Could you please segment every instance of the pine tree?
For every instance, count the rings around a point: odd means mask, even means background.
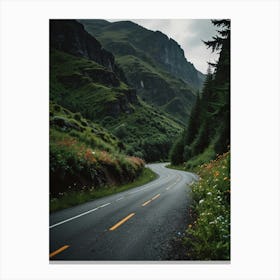
[[[214,110],[213,110],[212,114],[213,122],[217,129],[217,134],[216,141],[214,146],[216,153],[221,153],[225,152],[230,144],[230,20],[224,19],[226,20],[211,20],[214,25],[223,29],[218,31],[219,35],[214,37],[212,41],[204,42],[208,48],[212,48],[212,51],[219,51],[220,56],[218,62],[215,66],[214,64],[215,69],[213,85],[213,90],[216,94],[215,100],[212,104]]]
[[[196,102],[191,112],[187,128],[174,144],[171,153],[171,160],[173,164],[179,164],[203,152],[210,145],[214,146],[215,152],[219,154],[225,152],[230,144],[230,20],[224,19],[220,20],[212,20],[212,23],[219,28],[218,35],[214,36],[210,41],[204,42],[207,47],[212,49],[212,51],[219,52],[219,58],[217,63],[209,63],[209,67],[201,94],[198,94]],[[214,72],[211,71],[211,66],[214,70]]]

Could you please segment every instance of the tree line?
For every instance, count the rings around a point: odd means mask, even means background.
[[[186,162],[202,153],[208,148],[213,151],[213,155],[217,154],[221,154],[225,152],[229,149],[230,141],[230,20],[226,19],[220,20],[212,20],[213,25],[218,28],[217,33],[210,41],[203,41],[207,48],[211,48],[213,52],[219,52],[219,58],[217,62],[209,64],[207,75],[201,92],[198,92],[196,102],[191,112],[187,128],[184,131],[175,142],[170,152],[171,163],[177,165]]]

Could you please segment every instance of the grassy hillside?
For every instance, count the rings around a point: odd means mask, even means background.
[[[140,175],[144,167],[144,162],[139,158],[126,156],[122,153],[123,145],[117,138],[98,125],[85,118],[79,113],[73,113],[63,107],[51,102],[50,107],[50,193],[52,197],[56,197],[66,192],[73,191],[91,190],[103,188],[112,185],[118,185],[130,182]]]
[[[230,154],[228,152],[217,157],[216,159],[197,168],[196,171],[201,178],[199,182],[192,185],[193,201],[193,207],[189,215],[192,217],[192,223],[189,225],[184,238],[183,243],[185,247],[185,256],[187,259],[202,260],[230,260]]]
[[[93,120],[102,118],[108,115],[114,116],[118,115],[120,111],[131,112],[133,111],[133,107],[128,100],[131,94],[131,91],[126,84],[120,81],[113,72],[98,64],[91,60],[75,56],[53,49],[50,54],[50,99],[75,112],[80,112],[86,117]]]
[[[158,109],[152,107],[140,100],[140,104],[136,106],[133,114],[125,115],[127,114],[121,114],[118,119],[106,117],[101,123],[126,144],[126,152],[130,155],[137,156],[143,158],[147,161],[150,162],[168,159],[168,152],[173,143],[173,139],[177,137],[178,134],[182,132],[182,126],[177,122]]]
[[[130,85],[137,89],[138,93],[144,100],[150,104],[154,104],[166,112],[186,123],[190,113],[191,108],[195,101],[196,92],[195,88],[200,87],[202,74],[200,76],[192,64],[186,61],[183,51],[177,43],[160,32],[154,32],[128,21],[110,23],[106,21],[98,20],[81,20],[87,31],[94,36],[101,42],[103,46],[114,54],[117,62],[124,71]]]
[[[158,109],[152,107],[137,98],[134,90],[129,88],[126,84],[118,79],[114,73],[93,61],[84,58],[78,57],[53,49],[50,55],[50,99],[74,112],[79,112],[88,119],[106,128],[122,140],[124,150],[131,156],[138,156],[143,158],[148,161],[166,160],[168,157],[168,152],[172,144],[172,140],[182,132],[182,124],[168,115]]]
[[[119,63],[127,75],[128,82],[138,89],[138,94],[147,102],[155,105],[171,115],[183,121],[187,120],[193,104],[195,100],[195,96],[191,88],[187,84],[164,71],[132,55],[117,56],[117,63]]]

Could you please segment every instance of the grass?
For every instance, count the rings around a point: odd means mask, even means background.
[[[195,96],[192,89],[185,83],[181,80],[176,78],[155,65],[133,55],[124,55],[122,56],[117,56],[117,63],[124,69],[128,79],[133,86],[138,89],[140,96],[150,103],[156,105],[166,112],[179,120],[186,121],[190,113],[193,102],[194,104]],[[144,81],[144,88],[140,88],[140,81]]]
[[[114,105],[119,104],[121,99],[125,98],[126,93],[129,89],[127,85],[120,81],[115,74],[104,67],[90,60],[84,58],[78,57],[59,51],[53,49],[50,53],[50,96],[53,101],[60,104],[74,112],[81,112],[86,117],[93,120],[103,118],[108,114],[108,110]]]
[[[215,154],[213,146],[210,145],[204,152],[192,158],[188,161],[181,165],[174,165],[170,164],[166,166],[167,168],[180,170],[185,171],[193,172],[196,173],[197,171],[197,167],[214,159],[216,155]]]
[[[230,153],[228,152],[213,160],[196,168],[196,172],[200,177],[200,181],[191,186],[192,190],[193,200],[192,206],[189,211],[189,215],[192,221],[188,226],[185,235],[182,240],[182,245],[184,249],[184,258],[191,260],[230,260]]]
[[[139,186],[143,185],[157,178],[157,174],[152,171],[152,170],[148,168],[144,168],[144,169],[138,178],[134,181],[124,185],[116,186],[104,187],[100,189],[92,190],[88,190],[76,192],[68,192],[61,194],[59,198],[54,198],[50,200],[50,212],[61,210],[67,208],[90,201],[94,199],[100,198],[106,196],[117,193]]]
[[[134,181],[140,174],[144,168],[144,161],[138,157],[127,156],[124,152],[124,145],[115,136],[111,134],[105,129],[85,118],[79,113],[73,113],[61,106],[51,102],[50,107],[50,189],[51,197],[57,197],[61,194],[70,191],[78,191],[101,188],[107,185],[119,185]]]
[[[102,124],[115,135],[126,144],[127,148],[126,151],[129,155],[136,156],[143,158],[148,162],[151,162],[163,160],[167,160],[169,149],[171,148],[173,141],[182,131],[182,126],[169,118],[167,115],[158,109],[153,108],[140,100],[140,106],[135,106],[135,110],[134,113],[129,115],[125,114],[120,115],[118,119],[109,118],[103,121]]]
[[[176,138],[182,130],[183,124],[158,108],[152,107],[141,100],[133,102],[125,101],[128,94],[129,88],[126,84],[120,81],[119,85],[114,87],[106,83],[112,73],[96,63],[83,58],[77,57],[55,50],[51,50],[50,57],[51,64],[50,79],[50,97],[53,102],[60,105],[70,110],[63,109],[55,112],[51,104],[50,109],[53,116],[65,117],[73,124],[78,118],[71,112],[79,112],[86,118],[89,125],[84,127],[85,131],[81,132],[72,130],[71,134],[86,144],[92,146],[105,146],[106,139],[101,137],[96,137],[96,133],[91,132],[91,126],[96,127],[98,122],[99,127],[93,130],[101,130],[100,126],[106,127],[107,132],[102,133],[110,140],[108,144],[114,144],[117,140],[113,139],[113,135],[117,136],[121,141],[120,146],[127,146],[126,152],[130,155],[143,158],[148,162],[158,160],[166,160],[168,156],[168,152],[172,144],[172,139]],[[118,112],[119,104],[124,108]],[[98,82],[94,79],[99,76]],[[104,149],[108,151],[109,145]],[[111,135],[108,135],[110,130]]]
[[[71,136],[94,149],[96,148],[108,151],[118,151],[121,144],[119,140],[115,136],[99,125],[87,119],[83,118],[80,113],[73,113],[65,108],[57,104],[50,102],[49,110],[50,112],[50,120],[51,124],[50,129],[50,143],[54,142],[58,140],[63,140],[63,138]],[[57,124],[53,121],[58,118],[62,119],[67,124],[75,124],[75,127],[63,128],[63,124]]]
[[[181,165],[175,165],[169,164],[167,165],[166,166],[166,167],[171,169],[185,171],[189,171],[187,170],[186,170],[185,166]]]
[[[165,51],[160,48],[158,44],[154,44],[154,40],[162,39],[164,43],[168,39],[153,32],[136,25],[127,22],[110,24],[110,23],[91,22],[88,20],[83,21],[87,31],[99,40],[105,48],[114,54],[117,62],[124,71],[129,82],[134,88],[138,89],[138,94],[148,102],[154,104],[173,116],[178,119],[185,122],[188,118],[192,105],[195,100],[195,92],[193,86],[184,82],[179,78],[172,74],[166,65],[158,60],[159,54]],[[188,71],[195,72],[195,69],[191,70],[192,66],[185,67],[184,71]],[[139,82],[143,81],[145,86],[142,89]],[[186,77],[190,77],[195,73],[191,73]]]

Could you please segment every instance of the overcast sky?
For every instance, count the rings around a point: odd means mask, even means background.
[[[154,31],[158,30],[177,41],[184,51],[186,57],[188,61],[192,62],[197,69],[202,72],[206,74],[208,66],[207,62],[209,61],[213,62],[218,59],[218,54],[213,54],[209,48],[208,50],[201,40],[206,40],[211,39],[212,36],[217,35],[214,27],[209,19],[166,19],[162,20],[156,19],[138,19],[136,20],[131,20],[146,28]]]

